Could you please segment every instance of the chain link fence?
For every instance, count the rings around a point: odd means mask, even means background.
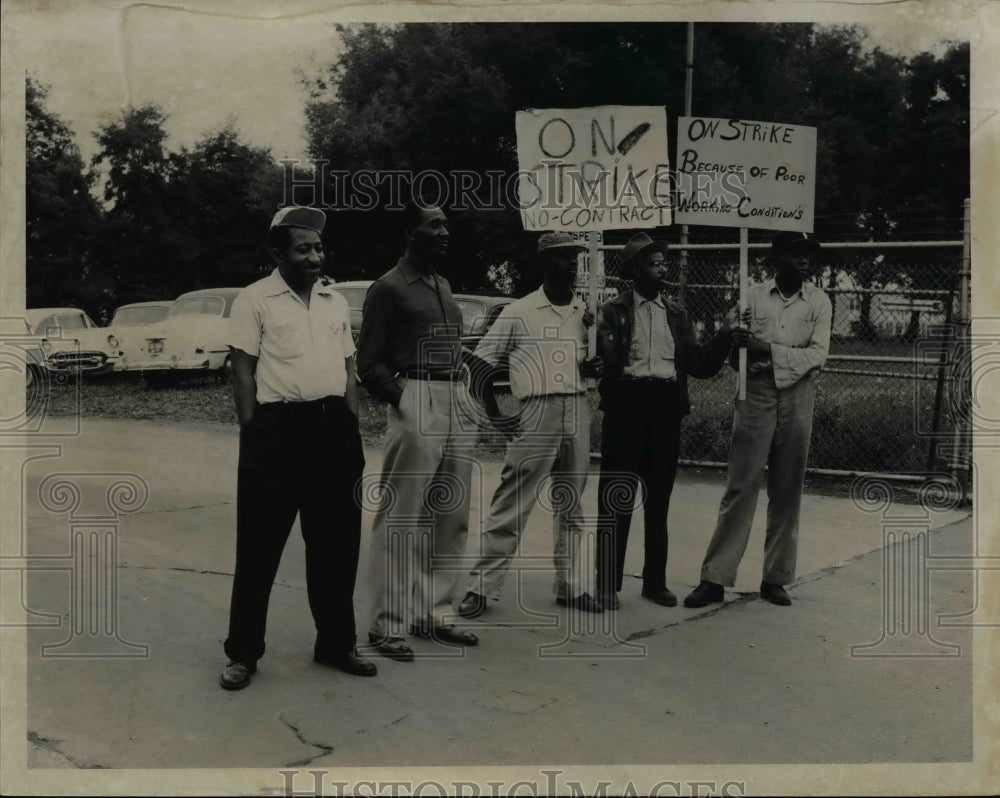
[[[957,355],[969,330],[961,298],[968,285],[963,280],[963,240],[878,243],[823,242],[820,256],[814,260],[815,282],[829,294],[833,308],[830,356],[819,378],[809,466],[812,471],[869,472],[900,475],[958,470],[970,457],[970,446],[961,433],[968,383]],[[702,339],[712,335],[729,309],[738,303],[739,245],[733,244],[670,245],[668,255],[674,296],[686,306]],[[735,370],[727,365],[714,379],[689,379],[692,413],[683,425],[681,462],[724,465],[727,461],[737,379]],[[603,302],[630,284],[620,276],[621,245],[603,244],[598,249],[604,272]],[[750,285],[770,279],[767,243],[749,245]]]

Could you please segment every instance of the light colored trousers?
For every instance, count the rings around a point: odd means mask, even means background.
[[[701,580],[732,587],[750,535],[764,470],[766,464],[768,499],[763,580],[785,586],[794,580],[802,489],[810,442],[815,396],[815,377],[814,373],[786,389],[777,389],[771,375],[748,378],[746,400],[737,401],[729,456],[727,487],[721,503],[717,524],[702,565]]]
[[[472,448],[476,440],[475,410],[464,384],[444,381],[406,380],[398,409],[389,406],[379,509],[374,517],[370,556],[369,586],[372,604],[370,632],[381,637],[404,637],[411,617],[414,623],[442,626],[453,613],[452,600],[463,572],[461,565],[468,534]]]
[[[581,543],[584,531],[580,504],[589,470],[591,411],[587,394],[533,396],[522,402],[519,434],[508,446],[499,484],[494,494],[482,536],[480,557],[469,578],[468,590],[495,599],[499,598],[502,586],[528,517],[540,498],[553,512],[555,584],[554,591],[559,598],[572,599],[585,592]],[[542,494],[549,476],[548,494]]]

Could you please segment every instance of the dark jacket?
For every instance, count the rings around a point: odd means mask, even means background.
[[[716,375],[724,363],[730,348],[730,336],[726,333],[718,333],[706,344],[700,344],[688,313],[682,304],[663,296],[668,323],[675,347],[675,363],[682,417],[691,411],[687,387],[687,375],[705,379]],[[635,305],[634,292],[631,288],[602,306],[599,318],[597,350],[604,363],[604,373],[598,386],[603,410],[614,400],[615,391],[627,362],[632,339]]]

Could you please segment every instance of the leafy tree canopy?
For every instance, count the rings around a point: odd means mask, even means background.
[[[685,24],[497,24],[339,25],[342,53],[319,74],[304,78],[310,93],[306,131],[312,156],[343,172],[402,170],[512,174],[516,169],[513,115],[522,108],[644,104],[665,106],[672,128],[683,111]],[[925,52],[909,59],[866,46],[860,31],[849,27],[820,28],[806,24],[697,24],[692,112],[697,115],[794,122],[819,128],[816,234],[821,237],[955,236],[960,228],[960,205],[968,190],[968,46],[955,43],[940,57]],[[464,288],[485,286],[491,269],[507,263],[519,289],[537,282],[531,259],[532,243],[509,204],[502,210],[451,210],[456,229],[450,258],[453,282]],[[374,276],[393,263],[401,247],[391,216],[378,210],[388,202],[390,180],[384,182],[375,209],[342,210],[337,219],[345,250],[334,255],[350,273]],[[717,239],[720,230],[706,228],[694,234]]]

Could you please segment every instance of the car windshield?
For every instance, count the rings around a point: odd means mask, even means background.
[[[144,306],[120,308],[115,313],[109,326],[123,326],[151,324],[159,321],[166,317],[170,309],[169,305],[155,305],[153,306]]]
[[[467,335],[472,333],[473,331],[481,328],[486,309],[485,304],[479,301],[461,298],[454,299],[462,311],[463,317],[463,334]]]
[[[55,334],[54,330],[70,331],[88,328],[87,317],[82,313],[77,314],[57,314],[48,316],[41,321],[36,328],[35,334],[44,336]]]
[[[339,292],[346,300],[350,309],[360,310],[363,308],[365,297],[367,293],[367,287],[349,287],[341,288],[334,285],[333,288]]]
[[[222,297],[212,296],[201,296],[176,300],[169,313],[170,317],[197,315],[222,316],[225,309],[225,302]]]

